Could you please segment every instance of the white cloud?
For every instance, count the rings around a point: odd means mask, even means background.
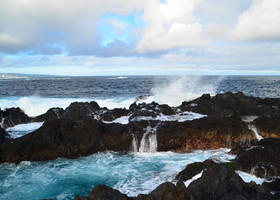
[[[156,0],[148,0],[144,5],[143,14],[142,19],[148,24],[142,31],[142,36],[140,41],[136,45],[136,51],[142,53],[153,51],[162,51],[181,47],[206,45],[209,41],[203,37],[203,28],[201,24],[197,22],[193,14],[195,7],[200,1],[194,0],[167,0],[166,3],[162,3]]]
[[[236,40],[280,40],[280,0],[253,0],[250,8],[238,17],[238,21],[234,31],[230,34],[229,38]]]

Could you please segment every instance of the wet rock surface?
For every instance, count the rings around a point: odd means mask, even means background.
[[[267,138],[269,139],[264,139],[259,141],[255,146],[249,149],[241,151],[237,156],[236,163],[236,169],[244,171],[250,173],[252,173],[260,177],[269,178],[271,178],[275,176],[280,176],[280,139]]]
[[[124,194],[122,194],[118,191],[106,186],[101,186],[99,185],[94,188],[88,197],[82,197],[76,196],[75,200],[92,199],[98,199],[102,200],[111,199],[118,199],[122,200],[124,199],[147,200],[211,200],[240,199],[253,200],[258,199],[275,200],[279,199],[279,195],[272,195],[271,191],[278,188],[278,182],[273,184],[269,183],[263,184],[263,186],[258,185],[254,182],[248,183],[244,182],[239,175],[235,173],[232,169],[227,168],[221,164],[213,163],[209,164],[203,172],[201,178],[197,179],[190,183],[190,184],[187,188],[182,180],[178,181],[175,187],[174,183],[167,182],[163,183],[151,192],[148,194],[140,194],[136,197],[128,197]]]
[[[30,121],[30,117],[27,116],[21,109],[17,107],[18,108],[11,108],[3,110],[3,112],[0,108],[0,126],[5,129],[16,125],[18,124],[29,123]]]
[[[124,109],[118,108],[111,110],[106,108],[102,108],[95,102],[73,102],[69,107],[64,110],[59,108],[53,108],[49,110],[44,114],[31,119],[18,108],[7,109],[1,112],[2,125],[6,128],[15,124],[33,121],[45,121],[44,125],[37,130],[29,134],[11,141],[10,144],[1,145],[0,149],[2,153],[0,156],[0,162],[19,162],[23,160],[47,160],[59,157],[64,157],[73,158],[107,150],[122,151],[140,150],[141,142],[145,134],[148,141],[153,134],[157,144],[153,146],[154,150],[162,151],[189,152],[193,150],[202,150],[224,148],[231,148],[244,149],[256,144],[257,140],[254,132],[248,128],[248,124],[240,119],[245,115],[258,115],[258,118],[253,122],[264,137],[267,135],[277,137],[280,129],[279,116],[279,99],[264,99],[253,97],[249,97],[240,92],[235,94],[228,92],[223,94],[219,94],[213,97],[206,94],[195,100],[188,102],[183,102],[181,106],[177,107],[171,107],[167,105],[161,105],[155,102],[149,103],[132,104],[129,109]],[[123,117],[128,122],[116,123],[113,121]],[[134,139],[136,148],[132,148],[132,139]],[[209,115],[207,116],[195,113],[191,111]]]

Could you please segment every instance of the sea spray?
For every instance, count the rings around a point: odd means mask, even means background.
[[[163,104],[167,104],[170,106],[176,106],[180,105],[183,101],[187,101],[195,99],[203,94],[207,93],[211,95],[215,95],[217,93],[217,89],[224,77],[220,76],[216,78],[205,79],[205,77],[199,76],[182,76],[170,78],[168,82],[163,84],[163,83],[154,86],[151,90],[151,96],[141,101],[150,102],[154,101]]]

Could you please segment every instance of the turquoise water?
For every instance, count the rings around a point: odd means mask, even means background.
[[[198,161],[202,161],[210,157],[214,157],[218,159],[228,158],[227,149],[219,149],[221,150],[203,151],[198,151],[186,154],[179,154],[168,152],[146,153],[137,153],[123,154],[112,152],[105,152],[77,159],[57,159],[52,161],[36,162],[23,161],[18,165],[5,163],[0,165],[0,189],[1,199],[9,200],[16,199],[40,199],[44,198],[63,199],[73,199],[77,194],[87,196],[93,187],[99,184],[105,184],[119,190],[124,193],[130,196],[135,196],[140,193],[148,193],[154,189],[160,184],[166,181],[173,181],[177,173],[184,168],[186,164]]]

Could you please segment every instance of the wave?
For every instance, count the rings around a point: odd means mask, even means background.
[[[102,107],[106,107],[110,109],[117,108],[122,108],[126,107],[127,108],[133,103],[135,99],[133,98],[126,99],[124,98],[111,98],[107,99],[85,98],[51,98],[36,96],[27,96],[23,97],[14,97],[0,98],[0,108],[2,109],[14,107],[19,107],[29,116],[36,116],[42,114],[43,114],[49,109],[55,107],[59,107],[64,109],[70,105],[71,103],[76,101],[80,102],[84,102],[95,101]]]

